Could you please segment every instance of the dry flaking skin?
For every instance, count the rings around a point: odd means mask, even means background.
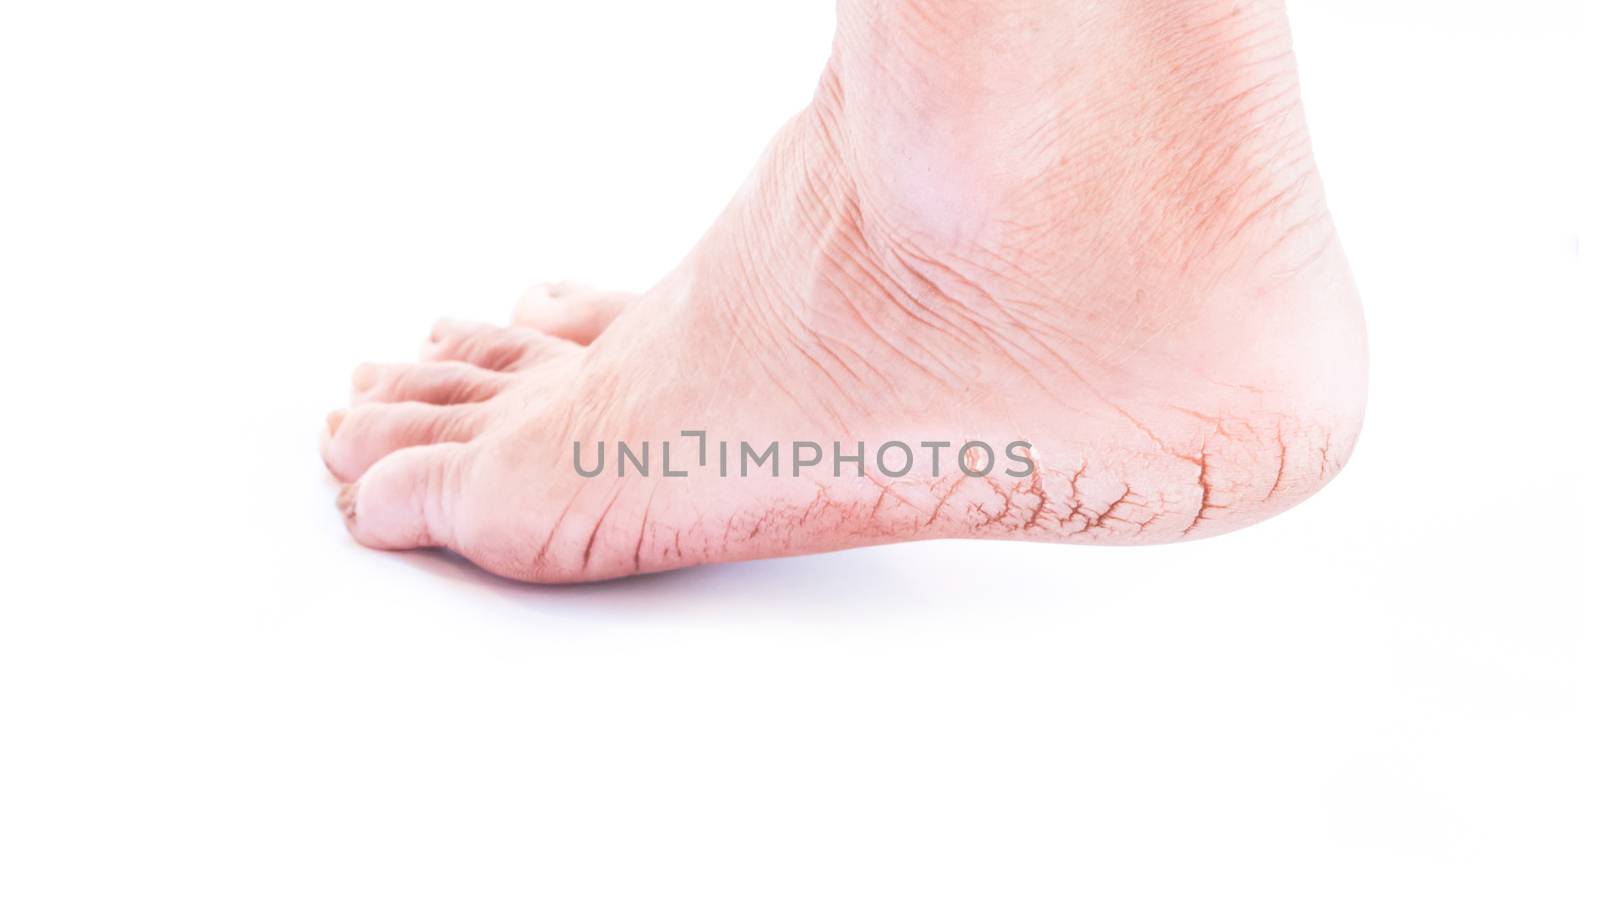
[[[929,538],[986,538],[1110,544],[1168,543],[1227,532],[1278,514],[1324,487],[1351,456],[1365,408],[1366,354],[1361,309],[1309,149],[1285,18],[1277,3],[933,3],[845,0],[835,47],[812,104],[781,131],[738,196],[682,264],[642,297],[558,284],[531,290],[510,326],[440,322],[418,363],[359,367],[352,409],[331,415],[323,449],[352,535],[374,548],[446,547],[503,576],[546,583],[590,580],[709,563]],[[665,441],[697,427],[721,439],[838,442],[928,438],[1029,443],[1030,475],[867,471],[751,477],[578,474],[571,461],[573,443]]]

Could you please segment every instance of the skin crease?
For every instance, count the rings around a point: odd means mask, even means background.
[[[498,575],[536,582],[578,582],[699,564],[912,540],[959,537],[1118,544],[1167,543],[1222,533],[1267,519],[1320,490],[1351,456],[1365,407],[1366,349],[1359,300],[1324,201],[1301,111],[1287,24],[1279,3],[1040,0],[842,0],[836,42],[813,103],[780,132],[737,197],[683,263],[641,298],[565,284],[536,288],[519,304],[511,327],[440,322],[418,363],[359,367],[351,409],[332,414],[322,447],[353,537],[376,548],[448,547]],[[864,443],[981,440],[995,446],[1001,467],[985,478],[930,473],[925,459],[905,478],[814,470],[802,476],[721,478],[711,469],[683,478],[579,477],[572,465],[572,442],[660,442],[697,428],[736,442]],[[1035,474],[1006,477],[1005,444],[1030,441]],[[674,462],[690,459],[693,442],[678,442]]]

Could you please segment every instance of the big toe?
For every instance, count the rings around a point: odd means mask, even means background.
[[[402,449],[379,460],[356,482],[342,486],[336,502],[354,539],[371,548],[391,550],[450,546],[453,538],[456,503],[468,446],[448,443]]]

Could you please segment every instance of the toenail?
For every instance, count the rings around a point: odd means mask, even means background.
[[[347,411],[343,410],[334,410],[328,414],[327,421],[327,427],[330,435],[336,433],[345,416]]]
[[[367,391],[376,384],[379,374],[379,370],[377,366],[369,363],[358,366],[352,374],[352,387],[359,392]]]
[[[352,483],[341,486],[336,499],[336,505],[346,522],[353,523],[356,515],[357,485]]]

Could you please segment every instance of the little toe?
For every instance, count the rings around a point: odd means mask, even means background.
[[[461,404],[445,406],[409,401],[400,403],[366,403],[347,411],[337,411],[330,416],[322,447],[324,461],[335,476],[347,482],[362,476],[372,465],[390,453],[405,448],[447,442],[466,442],[477,436],[486,415],[479,404]]]
[[[612,291],[602,291],[576,284],[546,284],[531,288],[516,305],[512,319],[515,324],[580,344],[588,344],[601,334],[622,311],[637,299],[637,294]]]
[[[565,343],[526,328],[515,326],[500,326],[483,323],[443,320],[435,324],[421,358],[431,361],[458,361],[495,371],[513,371],[559,348]]]
[[[352,398],[355,403],[395,402],[413,401],[441,405],[481,402],[492,398],[501,392],[512,380],[508,374],[457,361],[383,365],[364,364],[356,369],[352,379]]]

